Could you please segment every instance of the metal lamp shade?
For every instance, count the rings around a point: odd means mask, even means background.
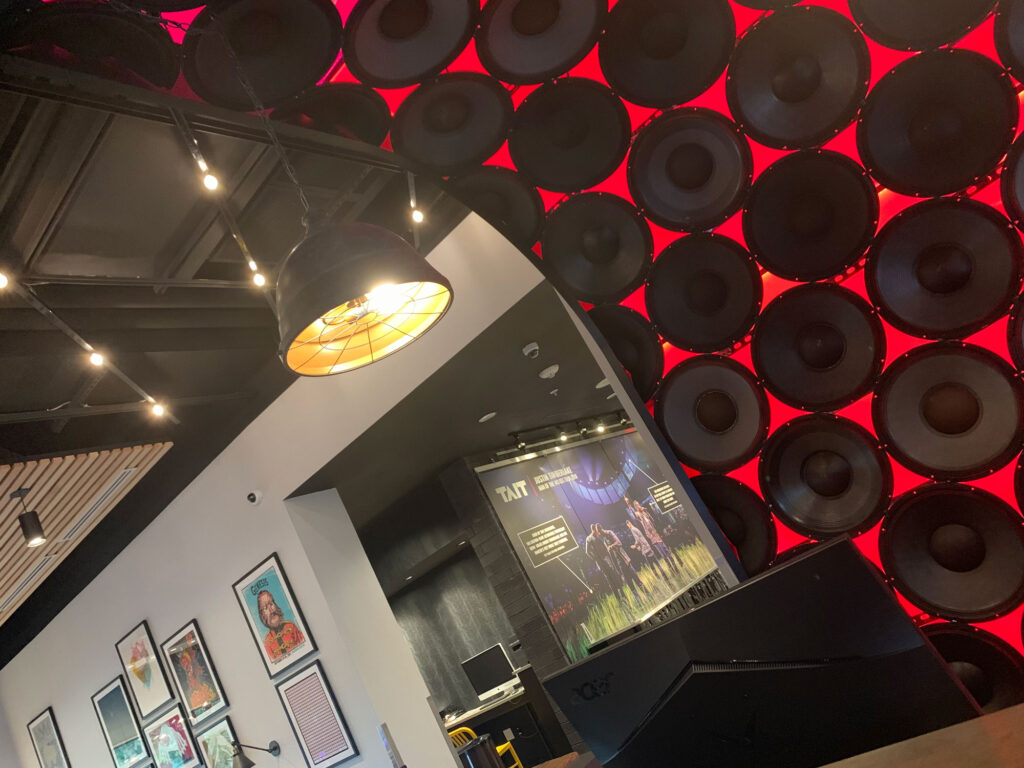
[[[233,757],[232,768],[254,768],[255,764],[252,760],[245,755],[243,751],[239,747],[236,751]]]
[[[37,511],[25,511],[19,515],[18,520],[24,537],[29,548],[34,548],[40,546],[46,542],[45,534],[38,515]]]
[[[277,285],[277,306],[280,336],[279,354],[286,367],[303,376],[326,376],[358,368],[388,356],[420,336],[443,316],[454,299],[450,283],[401,237],[382,227],[365,223],[329,224],[313,231],[294,248],[282,266]]]

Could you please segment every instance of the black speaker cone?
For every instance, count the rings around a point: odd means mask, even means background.
[[[784,524],[805,536],[818,539],[844,534],[855,536],[868,530],[878,522],[889,503],[892,491],[892,474],[888,459],[873,436],[866,430],[849,420],[829,415],[809,415],[788,422],[773,433],[762,451],[759,467],[761,489],[773,512]]]
[[[850,0],[849,5],[854,18],[868,36],[885,46],[898,50],[917,51],[935,48],[955,42],[984,20],[995,5],[995,0]]]
[[[1024,600],[1024,519],[1007,504],[986,491],[959,484],[940,483],[922,486],[899,497],[883,521],[879,542],[880,554],[885,572],[910,601],[934,615],[953,620],[984,621],[1009,612]]]
[[[357,83],[334,83],[315,87],[284,103],[273,111],[273,119],[360,141],[377,146],[382,144],[390,131],[391,115],[387,102],[373,88]]]
[[[495,166],[485,166],[451,180],[449,188],[469,207],[484,218],[520,249],[530,250],[539,238],[544,224],[544,208],[539,193],[513,170]]]
[[[659,338],[649,323],[640,313],[621,305],[607,305],[592,308],[588,314],[610,347],[615,357],[626,370],[641,400],[646,402],[651,398],[660,380],[664,367],[664,354]]]
[[[995,43],[998,54],[1003,64],[1019,82],[1024,76],[1024,3],[1019,0],[1000,0],[995,20],[994,31]]]
[[[685,465],[707,472],[725,472],[744,464],[755,456],[767,433],[769,421],[769,406],[765,396],[751,372],[734,361],[717,355],[703,355],[685,361],[674,367],[665,378],[655,398],[654,416],[677,456]]]
[[[668,246],[656,259],[648,279],[645,295],[648,313],[659,333],[677,347],[698,352],[712,352],[726,349],[744,337],[756,320],[763,293],[761,276],[752,257],[742,246],[725,236],[714,234],[695,234],[680,239]]]
[[[935,623],[924,627],[923,632],[974,699],[983,712],[990,713],[1024,702],[1024,658],[1009,643],[986,631],[965,624]]]
[[[773,520],[766,504],[754,491],[742,483],[729,477],[718,475],[703,475],[692,478],[694,487],[734,549],[748,576],[753,576],[767,569],[777,551],[777,536]]]

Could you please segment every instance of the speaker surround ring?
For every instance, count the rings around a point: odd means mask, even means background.
[[[902,0],[898,3],[887,0],[849,0],[849,7],[854,18],[867,36],[886,47],[903,51],[919,51],[936,48],[956,42],[983,21],[995,5],[995,0]]]
[[[765,502],[749,487],[737,480],[723,475],[706,474],[692,478],[693,486],[734,549],[748,576],[754,576],[766,570],[777,553],[777,535],[773,519]]]
[[[626,370],[640,399],[645,402],[651,399],[660,381],[664,367],[664,352],[657,334],[645,318],[638,312],[622,305],[609,304],[595,307],[588,311],[588,315],[611,349],[614,356]]]
[[[545,218],[544,206],[538,191],[524,180],[513,170],[498,166],[484,166],[453,178],[449,180],[449,188],[469,207],[485,219],[521,250],[530,250],[540,237]]]
[[[923,626],[922,631],[974,699],[984,713],[988,714],[1024,702],[1024,657],[1007,642],[993,634],[979,628],[959,623],[938,622]]]

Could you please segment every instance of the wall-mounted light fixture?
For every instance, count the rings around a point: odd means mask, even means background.
[[[245,755],[243,748],[248,749],[253,749],[266,752],[275,757],[279,756],[281,752],[279,744],[275,741],[271,741],[267,748],[245,745],[238,742],[234,742],[234,748],[232,768],[253,768],[255,764],[252,760]]]

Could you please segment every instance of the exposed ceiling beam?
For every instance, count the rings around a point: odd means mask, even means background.
[[[278,336],[270,326],[253,327],[210,327],[139,329],[130,328],[92,332],[89,341],[98,349],[114,354],[252,349],[275,350]],[[61,332],[46,330],[26,330],[8,331],[0,330],[0,356],[37,357],[64,353],[74,348]]]
[[[69,406],[52,410],[0,413],[0,425],[9,424],[48,421],[147,411],[153,407],[150,403],[143,401],[105,405],[73,407]],[[174,412],[184,408],[245,399],[253,396],[248,391],[174,399],[166,401],[164,405]]]
[[[82,382],[69,403],[69,407],[74,408],[79,408],[85,406],[89,396],[106,373],[103,368],[97,368],[87,372]],[[65,427],[68,423],[68,417],[63,419],[52,421],[50,425],[51,432],[58,435]]]
[[[256,327],[267,328],[276,327],[275,316],[267,309],[229,309],[195,308],[183,310],[177,309],[111,309],[93,308],[67,309],[58,307],[62,317],[70,325],[83,334],[127,329],[146,330],[167,329]],[[46,321],[28,310],[6,309],[0,315],[0,330],[47,330],[49,326]]]
[[[202,279],[198,280],[165,278],[140,278],[62,275],[28,274],[20,277],[20,281],[33,287],[47,285],[138,287],[143,288],[177,288],[228,289],[253,291],[253,284],[248,281],[239,281]]]

